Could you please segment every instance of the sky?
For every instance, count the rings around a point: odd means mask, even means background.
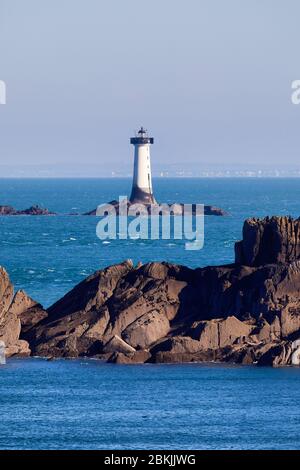
[[[291,103],[291,82],[300,78],[299,46],[300,42],[300,0],[154,0],[142,2],[135,0],[0,0],[0,77],[7,85],[7,104],[0,106],[0,176],[73,176],[98,176],[110,174],[127,174],[131,169],[134,154],[128,140],[142,124],[156,140],[151,152],[154,172],[168,169],[235,168],[300,168],[299,145],[300,106]]]

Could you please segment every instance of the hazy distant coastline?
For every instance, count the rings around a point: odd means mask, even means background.
[[[201,179],[206,178],[263,178],[300,178],[300,170],[243,170],[237,171],[233,170],[223,171],[172,171],[158,171],[154,169],[153,174],[153,179],[172,178],[197,178]],[[42,179],[76,179],[80,178],[85,179],[96,179],[94,178],[105,179],[110,178],[115,179],[119,178],[126,179],[132,179],[132,175],[130,171],[118,172],[112,171],[104,173],[100,172],[99,169],[94,171],[79,171],[61,172],[41,170],[34,170],[22,171],[20,170],[8,171],[0,165],[0,179],[18,178],[31,179],[29,178]]]

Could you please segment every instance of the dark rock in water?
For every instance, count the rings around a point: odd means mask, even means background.
[[[207,215],[223,216],[227,216],[228,214],[229,213],[220,208],[213,206],[209,205],[205,205],[204,208],[204,214]]]
[[[164,204],[150,204],[146,203],[142,204],[138,203],[132,203],[128,201],[127,204],[127,209],[136,212],[141,208],[141,212],[147,211],[148,215],[154,214],[161,215],[167,214],[176,215],[182,215],[183,211],[184,203]],[[210,206],[204,205],[204,214],[207,215],[223,216],[228,215],[227,212],[221,209],[214,206]],[[114,200],[106,205],[114,207],[116,215],[119,215],[120,211],[120,206],[119,201]],[[193,214],[197,214],[196,204],[191,204],[190,213]],[[97,208],[91,211],[82,215],[97,216]],[[103,212],[105,211],[105,208],[102,208]],[[185,207],[185,212],[187,209]]]
[[[42,208],[36,205],[34,205],[27,209],[23,210],[17,210],[10,206],[0,206],[0,216],[13,215],[57,215],[53,212],[50,212],[48,209]]]
[[[21,306],[26,310],[18,317],[23,318],[21,338],[29,343],[32,354],[51,357],[68,357],[91,356],[117,363],[160,362],[190,362],[219,361],[266,365],[300,365],[300,258],[298,261],[298,221],[283,217],[246,221],[243,234],[244,238],[237,246],[236,264],[193,269],[165,262],[134,265],[129,261],[98,271],[82,282],[45,312],[39,305],[35,313],[30,302],[25,303],[19,293]],[[2,289],[0,297],[4,310],[8,311],[12,302],[11,286]],[[20,322],[14,339],[19,338]]]
[[[107,362],[111,363],[120,364],[139,364],[147,362],[151,357],[151,354],[147,351],[136,351],[135,353],[125,354],[126,353],[114,352],[107,360]]]
[[[53,212],[52,212],[45,208],[42,208],[36,205],[34,205],[29,208],[24,210],[19,211],[18,210],[16,215],[44,215],[48,216],[51,215],[57,215]]]
[[[0,206],[0,213],[1,217],[3,215],[14,215],[16,211],[15,210],[12,206]]]

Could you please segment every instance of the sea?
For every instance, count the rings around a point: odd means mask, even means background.
[[[10,359],[0,370],[0,449],[300,449],[300,443],[300,369],[286,368],[266,368],[209,364],[161,365],[107,365],[95,360],[61,360],[49,362],[44,359]],[[131,180],[126,178],[92,179],[0,179],[0,204],[22,209],[37,204],[57,213],[57,216],[18,216],[0,217],[0,265],[6,268],[16,289],[23,289],[33,298],[48,307],[94,271],[130,258],[134,263],[163,260],[194,267],[232,263],[234,259],[234,243],[241,239],[243,223],[246,218],[279,215],[300,216],[300,179],[270,178],[156,178],[153,183],[156,199],[168,203],[176,202],[215,205],[229,212],[226,217],[205,216],[205,240],[203,250],[185,250],[185,240],[139,239],[115,240],[100,240],[96,234],[98,218],[80,215],[112,200],[130,194]]]

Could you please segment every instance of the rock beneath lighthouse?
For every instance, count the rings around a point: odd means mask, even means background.
[[[183,214],[184,203],[162,204],[146,204],[141,201],[132,203],[128,201],[127,206],[127,211],[131,210],[135,213],[139,211],[139,207],[141,214],[145,212],[149,215],[167,215],[169,214],[178,216]],[[225,216],[229,214],[222,209],[214,206],[206,205],[204,207],[204,215],[221,216]],[[109,213],[110,208],[114,208],[115,212],[117,216],[121,213],[120,205],[119,201],[114,200],[105,205],[100,207],[103,214],[105,211],[105,207],[106,205]],[[196,204],[192,204],[189,214],[197,215]],[[85,213],[82,215],[91,216],[97,216],[97,209],[93,210]],[[124,212],[124,205],[123,210]]]

